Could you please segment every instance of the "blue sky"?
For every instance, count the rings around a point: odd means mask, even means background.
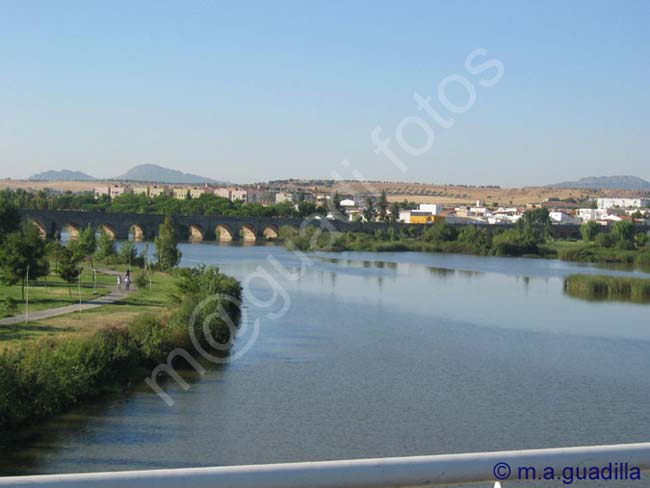
[[[369,179],[514,186],[550,183],[590,175],[631,174],[649,178],[649,148],[650,1],[420,1],[279,2],[57,1],[0,0],[0,177],[20,178],[47,169],[78,169],[100,177],[116,176],[138,163],[151,162],[219,179],[246,182],[295,177],[329,178],[334,171],[347,179],[358,173]],[[419,116],[431,123],[434,139],[428,152],[409,156],[396,141],[396,129],[405,118]],[[450,75],[462,75],[475,89],[476,101],[466,113],[450,114],[438,98],[438,83]],[[494,77],[496,69],[470,75],[464,66],[467,55],[479,47],[488,51],[473,64],[495,59],[504,64],[503,76],[495,86],[483,87],[478,81]],[[430,97],[437,112],[456,121],[453,127],[443,130],[415,106],[413,92]],[[408,170],[404,172],[376,150],[369,134],[378,126]],[[425,132],[411,124],[403,130],[403,139],[420,148],[427,142]],[[465,103],[468,94],[453,82],[446,93],[456,106]]]

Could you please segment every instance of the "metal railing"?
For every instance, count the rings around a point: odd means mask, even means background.
[[[626,463],[643,471],[650,470],[650,443],[632,444],[458,454],[350,460],[243,466],[96,473],[14,477],[0,478],[0,487],[99,488],[321,488],[376,488],[425,486],[482,482],[493,483],[496,488],[510,480],[517,480],[520,467],[535,468],[539,473],[550,467],[559,473],[567,467],[592,467]]]

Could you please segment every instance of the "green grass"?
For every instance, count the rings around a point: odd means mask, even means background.
[[[239,317],[238,310],[231,301],[214,302],[202,309],[193,329],[188,326],[198,304],[206,298],[222,293],[241,300],[241,287],[239,282],[218,272],[214,267],[176,271],[173,276],[161,273],[156,275],[152,292],[144,290],[132,294],[120,304],[103,307],[100,314],[93,317],[106,317],[116,323],[101,325],[91,318],[93,314],[78,313],[80,328],[76,335],[59,334],[45,340],[22,340],[14,347],[0,350],[0,431],[16,429],[23,424],[52,415],[80,402],[117,389],[128,388],[135,378],[141,378],[144,370],[150,371],[157,364],[167,359],[169,352],[179,347],[189,348],[193,345],[192,332],[198,337],[202,348],[209,348],[211,344],[206,336],[195,334],[199,327],[202,332],[206,317],[213,317],[209,322],[209,337],[227,345],[232,338],[229,324],[222,318],[213,320],[222,306],[230,318]],[[136,315],[129,320],[116,307],[135,310]],[[158,310],[158,315],[144,313],[147,308]],[[169,295],[172,290],[179,293],[175,301]],[[73,322],[69,317],[58,317],[69,324]],[[33,324],[32,328],[45,327],[47,324]]]
[[[608,300],[623,301],[639,303],[650,303],[650,279],[600,275],[573,274],[564,279],[564,290],[568,295],[587,300],[594,301],[601,301]]]
[[[7,348],[12,348],[22,341],[41,337],[65,334],[72,336],[90,333],[105,327],[122,327],[138,316],[145,314],[160,316],[166,313],[170,302],[169,297],[174,289],[174,277],[165,273],[157,272],[153,275],[151,293],[148,288],[141,290],[135,291],[120,301],[94,309],[59,316],[37,322],[23,323],[10,326],[0,326],[0,350]],[[102,282],[113,284],[115,277],[110,275],[101,275]],[[78,303],[78,296],[73,296],[73,303]],[[135,276],[141,270],[131,270]],[[87,293],[93,288],[82,288]],[[67,288],[65,288],[65,297],[67,297]],[[21,288],[15,287],[19,293]],[[98,283],[101,276],[98,273]]]
[[[76,283],[69,287],[62,279],[52,272],[47,279],[43,278],[29,286],[29,311],[35,311],[56,308],[79,303],[79,288]],[[93,275],[91,270],[84,268],[81,278],[81,298],[83,302],[95,297],[104,295],[109,292],[109,287],[116,283],[116,277],[100,273],[96,273],[96,288],[93,290]],[[16,315],[21,315],[25,313],[25,304],[22,298],[21,285],[8,286],[0,284],[0,318]],[[4,297],[10,297],[17,301],[18,309],[14,312],[9,312],[4,305]]]

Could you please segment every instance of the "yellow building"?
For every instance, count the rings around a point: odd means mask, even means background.
[[[151,198],[155,198],[163,195],[167,195],[170,194],[167,187],[163,187],[151,186],[153,187],[149,187],[149,195]]]
[[[204,188],[198,188],[194,187],[196,188],[191,188],[189,191],[190,197],[193,199],[201,197],[202,195],[206,193],[206,189]]]
[[[142,195],[149,196],[149,187],[147,186],[134,186],[133,189],[133,193],[136,195]]]
[[[445,217],[438,215],[434,215],[430,212],[426,212],[410,211],[410,218],[408,223],[415,224],[432,224],[445,221]]]
[[[181,200],[184,200],[188,198],[188,189],[186,188],[173,188],[172,192],[173,198]]]

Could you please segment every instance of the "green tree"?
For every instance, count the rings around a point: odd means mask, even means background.
[[[635,228],[634,223],[627,221],[619,221],[613,224],[611,229],[611,233],[614,238],[617,242],[630,243],[634,244]]]
[[[390,220],[393,224],[399,220],[400,204],[398,202],[394,202],[391,206],[390,216]]]
[[[369,195],[366,200],[366,205],[363,211],[363,215],[366,221],[369,222],[373,222],[375,219],[376,214],[373,203],[372,199]]]
[[[92,259],[97,249],[97,242],[95,230],[89,225],[80,232],[79,237],[73,248],[79,259],[89,259],[92,265]]]
[[[97,249],[95,255],[97,259],[102,260],[107,264],[113,258],[117,256],[117,252],[116,248],[115,243],[110,237],[106,231],[102,229],[100,233],[99,239],[97,241]]]
[[[135,245],[132,241],[128,240],[122,243],[119,249],[118,256],[119,262],[124,264],[131,265],[135,264],[137,260],[137,249]]]
[[[593,242],[601,229],[601,225],[593,221],[588,221],[581,225],[580,230],[583,241],[588,242]]]
[[[378,200],[377,205],[377,211],[379,218],[381,222],[388,222],[388,203],[386,193],[385,191],[382,191]]]
[[[58,274],[58,263],[60,262],[63,252],[67,250],[61,243],[60,241],[55,240],[47,243],[46,246],[46,252],[49,260],[54,262],[55,268],[54,272]]]
[[[520,226],[529,236],[538,241],[543,242],[550,236],[550,231],[552,224],[548,210],[545,208],[538,208],[524,213],[520,221]]]
[[[345,209],[342,207],[340,194],[336,191],[331,200],[331,210],[333,214],[337,217],[341,216],[345,216]]]
[[[136,287],[140,294],[146,289],[148,283],[148,279],[144,272],[144,271],[137,274],[134,283]]]
[[[8,234],[0,248],[0,267],[3,282],[9,285],[21,284],[22,296],[24,301],[24,291],[27,280],[35,280],[49,274],[49,261],[46,254],[45,243],[40,237],[37,229],[30,224],[26,224],[19,232]]]
[[[182,255],[178,247],[178,242],[174,225],[172,218],[170,216],[166,216],[159,229],[159,234],[154,240],[159,267],[163,270],[167,270],[176,266],[180,261]]]
[[[68,284],[69,295],[72,295],[71,287],[72,283],[76,282],[81,274],[83,269],[81,265],[81,259],[70,249],[63,247],[60,256],[60,263],[58,271],[58,275]]]
[[[7,195],[3,194],[0,198],[0,242],[2,242],[3,238],[8,234],[16,232],[20,229],[20,214],[17,208]]]

